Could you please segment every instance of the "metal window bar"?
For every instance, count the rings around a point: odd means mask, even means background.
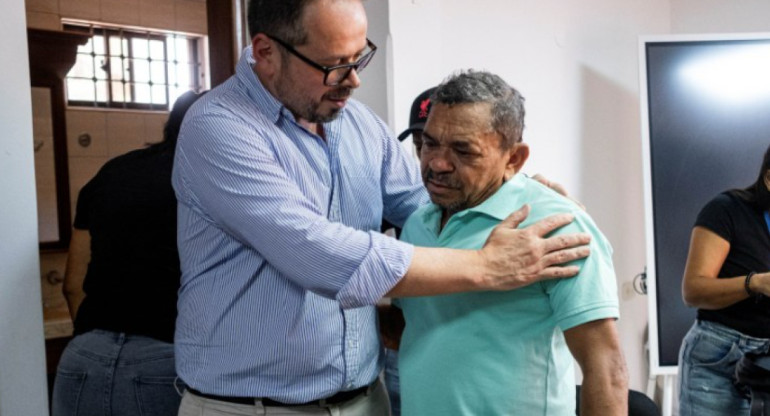
[[[121,28],[111,29],[90,24],[86,26],[82,25],[65,24],[65,30],[71,30],[88,32],[95,36],[101,36],[104,40],[104,55],[98,54],[92,41],[90,56],[93,75],[88,78],[68,76],[67,79],[87,79],[93,83],[93,101],[72,100],[68,99],[69,105],[80,106],[160,110],[168,111],[172,105],[170,90],[171,86],[180,87],[178,72],[181,65],[187,66],[191,82],[184,88],[200,91],[203,83],[200,76],[202,64],[199,60],[200,55],[198,52],[199,38],[173,34],[167,35],[145,31],[134,31]],[[149,103],[139,103],[137,97],[137,86],[135,62],[137,59],[131,39],[145,39],[147,50]],[[104,70],[107,96],[105,102],[99,101],[97,70]],[[184,39],[187,46],[189,59],[185,62],[180,62],[176,47],[176,39]],[[154,40],[162,42],[164,55],[158,59],[153,58],[150,43]],[[163,62],[165,80],[161,81],[154,76],[152,62]],[[153,86],[163,85],[165,103],[156,103],[156,92]],[[117,80],[113,75],[113,59],[119,57],[121,79]],[[120,48],[120,54],[114,57],[110,37],[117,37]],[[116,101],[114,82],[123,86],[123,101]],[[174,59],[170,61],[168,51],[170,41],[175,50]],[[169,71],[173,69],[168,67],[172,65],[175,72],[174,86],[170,81]],[[100,55],[104,60],[103,66],[97,65],[97,59]]]

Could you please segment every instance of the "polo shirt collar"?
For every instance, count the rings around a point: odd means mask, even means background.
[[[457,214],[469,215],[467,213],[477,213],[487,215],[501,221],[508,217],[514,211],[519,208],[521,192],[525,186],[527,178],[524,174],[517,173],[499,188],[495,193],[480,204],[474,207],[468,209]]]
[[[473,214],[479,214],[489,216],[498,220],[502,221],[515,210],[519,208],[520,192],[525,187],[527,178],[524,174],[517,173],[509,180],[500,187],[495,193],[480,204],[471,208],[461,211],[453,215],[452,219],[458,219]],[[439,207],[434,205],[435,209],[430,209],[425,212],[426,217],[433,215],[441,216],[441,211]]]
[[[515,210],[521,207],[521,194],[525,187],[528,179],[526,175],[522,173],[518,173],[500,187],[495,193],[482,203],[474,207],[459,212],[453,215],[449,222],[455,221],[468,215],[486,215],[501,221],[508,217]],[[431,203],[422,213],[422,223],[426,225],[429,229],[437,235],[439,235],[439,226],[443,210],[438,205]]]

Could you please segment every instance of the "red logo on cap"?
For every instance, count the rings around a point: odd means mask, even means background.
[[[418,118],[422,119],[423,118],[427,118],[430,105],[430,98],[423,100],[420,105],[420,111],[418,117]]]

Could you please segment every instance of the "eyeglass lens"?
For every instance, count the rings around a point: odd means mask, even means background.
[[[359,61],[352,64],[343,66],[330,70],[326,75],[325,84],[329,86],[334,86],[338,85],[346,79],[354,68],[359,74],[363,71],[369,63],[374,55],[373,50],[369,50]]]

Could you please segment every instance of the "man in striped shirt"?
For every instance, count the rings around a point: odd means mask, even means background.
[[[367,107],[349,97],[360,84],[359,74],[372,58],[377,47],[366,38],[367,20],[361,0],[250,0],[249,23],[252,44],[244,52],[233,77],[210,92],[188,112],[179,137],[172,180],[178,201],[178,240],[182,273],[175,341],[178,375],[188,386],[179,415],[273,414],[300,409],[308,414],[386,415],[389,409],[383,388],[376,381],[383,366],[374,305],[382,296],[411,296],[486,290],[511,290],[542,279],[576,275],[578,268],[559,264],[587,256],[589,236],[580,233],[545,239],[546,234],[572,221],[572,215],[556,215],[524,229],[515,228],[527,216],[527,208],[514,212],[506,226],[498,227],[482,250],[468,250],[416,247],[378,233],[382,217],[400,227],[409,215],[429,200],[413,158],[402,148],[382,120]]]

